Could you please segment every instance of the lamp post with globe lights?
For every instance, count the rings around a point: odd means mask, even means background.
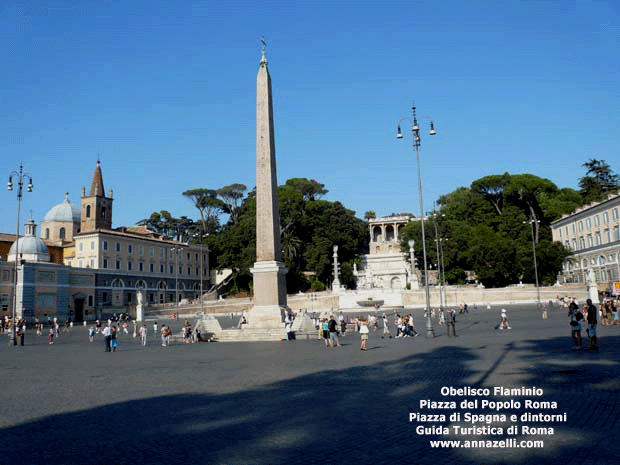
[[[10,337],[10,345],[17,346],[17,340],[16,335],[17,317],[16,309],[17,307],[17,286],[18,274],[19,252],[19,247],[20,231],[19,227],[20,221],[20,217],[21,201],[23,193],[23,188],[24,178],[28,179],[27,192],[32,192],[33,186],[32,177],[23,172],[23,164],[20,163],[19,171],[14,171],[10,173],[7,189],[13,192],[13,176],[15,176],[17,181],[17,197],[18,201],[17,212],[16,239],[15,246],[13,292],[12,327]]]
[[[416,109],[415,104],[412,108],[413,120],[412,128],[413,146],[416,154],[418,181],[419,207],[420,211],[420,218],[422,237],[422,243],[424,266],[425,307],[426,319],[426,337],[434,337],[434,332],[432,324],[430,306],[430,295],[428,273],[427,254],[425,236],[424,213],[423,203],[422,184],[420,161],[420,148],[421,142],[420,133],[420,129],[417,118]],[[401,131],[400,124],[405,118],[399,120],[397,135],[397,139],[403,139],[403,135]],[[433,136],[437,134],[431,119],[429,135]]]

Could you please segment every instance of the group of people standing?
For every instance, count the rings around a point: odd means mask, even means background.
[[[587,299],[585,304],[580,308],[575,299],[573,299],[569,305],[568,315],[570,318],[571,336],[574,341],[576,349],[582,349],[582,337],[581,333],[582,327],[582,323],[585,317],[587,324],[586,332],[589,339],[589,344],[588,349],[593,350],[598,349],[597,334],[597,326],[598,320],[597,315],[598,311],[597,307],[593,304],[591,299]]]

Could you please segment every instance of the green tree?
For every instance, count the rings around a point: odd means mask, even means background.
[[[584,204],[602,200],[610,193],[617,193],[620,188],[620,176],[614,173],[610,166],[604,160],[590,159],[582,165],[587,170],[585,175],[579,181],[580,192],[584,200]]]
[[[199,188],[184,191],[182,195],[190,199],[198,210],[200,215],[203,233],[215,233],[219,223],[218,218],[218,214],[224,210],[224,204],[221,200],[217,198],[217,191],[212,189]]]
[[[326,190],[324,184],[318,182],[314,180],[309,180],[305,178],[292,178],[286,181],[286,185],[298,190],[306,201],[312,201],[320,199],[321,197],[330,191]]]
[[[235,183],[221,188],[216,191],[217,195],[221,198],[222,204],[221,208],[223,212],[229,214],[230,221],[234,223],[238,220],[239,210],[244,194],[247,188],[244,184]]]

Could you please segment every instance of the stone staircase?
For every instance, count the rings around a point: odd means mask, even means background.
[[[311,319],[304,315],[295,319],[291,328],[285,328],[284,325],[280,328],[258,328],[244,327],[240,329],[235,328],[231,329],[222,329],[217,319],[208,315],[198,322],[203,340],[210,340],[220,342],[248,342],[271,341],[279,341],[293,339],[307,339],[311,337],[316,337],[316,331],[313,323]],[[289,336],[292,332],[293,336]]]

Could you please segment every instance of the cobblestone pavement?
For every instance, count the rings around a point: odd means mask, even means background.
[[[420,338],[380,339],[380,331],[370,335],[368,352],[360,351],[358,334],[348,334],[342,338],[342,348],[326,349],[320,340],[302,340],[274,343],[226,343],[176,344],[164,349],[152,332],[146,349],[129,335],[121,335],[117,353],[104,353],[101,336],[89,344],[85,327],[75,327],[50,346],[45,338],[27,334],[24,348],[0,344],[1,402],[0,413],[0,464],[267,464],[516,464],[620,464],[620,453],[615,441],[619,425],[620,365],[620,326],[599,327],[600,350],[573,351],[566,311],[554,308],[546,321],[533,306],[507,307],[512,331],[496,331],[500,308],[480,309],[458,317],[456,338],[446,337],[444,328],[437,328],[435,339],[425,339],[422,315],[416,317]],[[553,428],[553,434],[493,436],[417,435],[416,426],[450,426],[449,414],[459,412],[463,420],[465,413],[485,414],[566,413],[566,421],[514,424]],[[460,410],[458,404],[476,397],[441,396],[441,387],[491,388],[491,394],[478,400],[521,401],[521,407],[498,412],[488,409]],[[544,441],[544,448],[433,448],[429,441],[442,440],[506,439]],[[492,393],[495,386],[509,388],[542,388],[543,396],[497,396]],[[409,413],[446,414],[444,423],[409,422]],[[419,407],[422,401],[457,401],[457,409],[432,410]],[[525,399],[557,403],[557,409],[525,410]],[[509,427],[512,423],[495,417],[492,424],[480,423],[475,426]]]

